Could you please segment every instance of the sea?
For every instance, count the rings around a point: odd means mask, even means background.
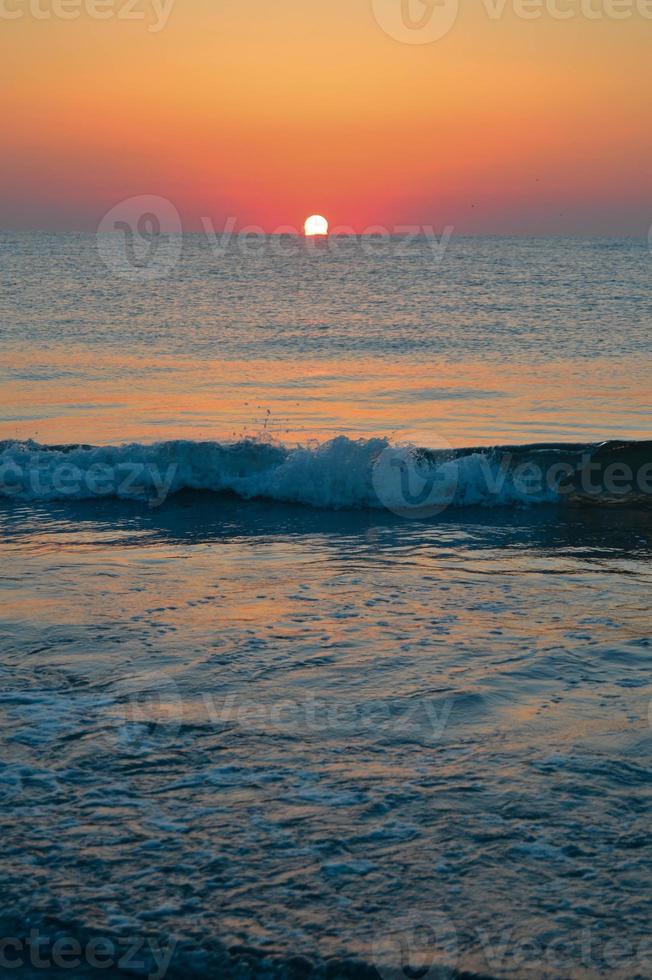
[[[440,980],[444,977],[540,978],[651,977],[652,596],[652,253],[639,239],[363,237],[5,233],[0,234],[0,573],[3,601],[0,640],[0,974],[20,976]]]

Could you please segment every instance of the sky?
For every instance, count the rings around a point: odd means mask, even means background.
[[[94,231],[110,208],[133,195],[157,195],[168,199],[179,212],[185,231],[200,230],[206,218],[218,232],[231,217],[237,228],[253,225],[272,232],[282,226],[301,227],[307,214],[323,213],[335,227],[396,229],[407,225],[453,229],[460,234],[588,234],[647,235],[652,221],[652,128],[650,124],[652,23],[651,0],[440,0],[347,0],[0,0],[0,113],[4,123],[0,159],[0,228]],[[457,13],[448,31],[444,18]]]

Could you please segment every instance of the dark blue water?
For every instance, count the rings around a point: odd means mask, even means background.
[[[300,241],[256,255],[217,257],[204,241],[190,239],[168,277],[150,282],[125,280],[101,264],[92,238],[4,235],[2,243],[4,369],[0,537],[3,608],[0,670],[1,926],[33,976],[54,975],[56,938],[79,943],[79,976],[129,975],[131,943],[141,975],[185,977],[315,976],[438,977],[465,970],[494,977],[650,977],[650,607],[652,520],[648,491],[649,437],[650,258],[642,242],[455,241],[437,265],[422,243],[402,256],[363,252],[354,243],[310,253]],[[545,482],[559,460],[572,461],[566,487]],[[32,929],[48,965],[36,967],[25,945]],[[581,479],[597,461],[596,494],[587,493]],[[395,445],[445,447],[435,457]],[[91,966],[101,939],[106,971]]]

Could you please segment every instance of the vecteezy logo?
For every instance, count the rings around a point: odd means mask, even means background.
[[[449,445],[433,452],[416,449],[410,446],[400,447],[389,446],[380,454],[373,468],[372,479],[374,489],[379,502],[394,514],[410,519],[419,520],[428,519],[444,511],[454,500],[459,480],[459,465]]]
[[[182,250],[182,228],[179,213],[171,202],[161,197],[150,195],[128,198],[114,206],[101,220],[97,233],[97,245],[99,253],[106,266],[117,275],[132,281],[151,280],[163,277],[177,264]]]
[[[373,943],[373,960],[375,968],[383,980],[440,980],[447,975],[452,977],[459,955],[457,931],[449,918],[437,911],[422,910],[417,913],[403,916],[393,921],[386,930],[376,936]]]
[[[183,721],[183,707],[179,690],[175,682],[167,677],[147,673],[122,679],[116,685],[109,703],[103,707],[105,718],[104,733],[113,748],[118,745],[123,750],[136,750],[141,753],[175,743]]]
[[[408,44],[425,44],[432,43],[446,36],[455,24],[459,11],[459,0],[371,0],[376,21],[388,35],[398,41]]]

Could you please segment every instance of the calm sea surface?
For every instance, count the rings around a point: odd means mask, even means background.
[[[147,279],[153,256],[131,263],[119,240],[99,248],[92,236],[0,235],[1,296],[0,544],[3,603],[0,668],[1,936],[74,937],[103,937],[120,953],[136,937],[145,974],[170,952],[169,977],[323,976],[329,975],[434,980],[440,967],[499,977],[652,977],[650,872],[652,491],[651,483],[652,258],[644,241],[453,239],[442,256],[429,241],[208,241],[200,235],[152,244],[162,277]]]

